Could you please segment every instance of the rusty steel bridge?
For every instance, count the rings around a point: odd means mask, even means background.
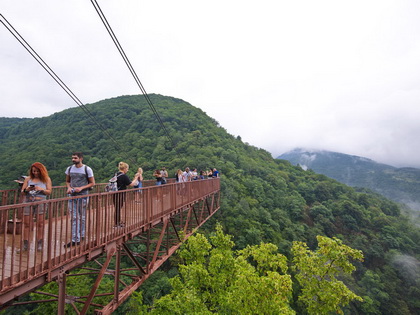
[[[20,194],[18,190],[0,190],[0,309],[15,305],[46,302],[58,302],[57,314],[65,314],[65,304],[70,304],[77,314],[95,313],[100,314],[110,314],[179,248],[182,242],[209,219],[220,208],[220,178],[215,178],[175,184],[172,180],[167,185],[155,186],[153,181],[145,182],[144,188],[108,193],[104,191],[105,184],[98,184],[90,194],[86,212],[86,231],[82,242],[66,246],[71,240],[71,217],[68,207],[69,201],[77,202],[79,197],[67,197],[65,186],[55,187],[49,200],[31,203],[31,209],[40,209],[39,205],[44,205],[44,214],[34,212],[33,217],[44,223],[40,225],[34,220],[29,220],[29,227],[23,225],[23,208],[29,204],[20,203]],[[87,296],[72,296],[67,292],[66,279],[70,276],[84,275],[95,274],[96,279]],[[125,202],[120,212],[124,226],[114,227],[115,200],[123,197]],[[101,282],[105,275],[113,278],[114,286],[110,293],[97,292]],[[19,302],[17,298],[30,292],[34,292],[45,295],[45,300]],[[58,282],[58,294],[42,292],[42,286],[53,281]],[[28,250],[23,250],[23,228],[29,230]],[[109,304],[101,305],[95,302],[95,297],[109,296]],[[121,263],[122,256],[131,263],[131,268],[122,268]],[[97,268],[83,268],[87,262],[97,262]],[[41,248],[36,247],[40,232],[43,236]],[[76,268],[84,269],[85,273],[69,273]]]

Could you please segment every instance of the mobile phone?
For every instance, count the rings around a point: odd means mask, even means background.
[[[31,184],[30,187],[35,187],[35,185],[33,184]]]

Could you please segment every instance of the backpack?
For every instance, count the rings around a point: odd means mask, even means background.
[[[111,179],[109,179],[108,183],[105,187],[105,191],[108,192],[114,191],[118,191],[117,179],[120,175],[124,174],[122,173],[118,175],[117,176],[117,172]]]

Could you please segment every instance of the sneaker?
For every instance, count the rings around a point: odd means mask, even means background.
[[[23,247],[21,249],[17,249],[17,253],[20,253],[22,251],[28,251],[29,245],[29,244],[28,240],[24,240],[23,243]]]
[[[81,242],[77,242],[71,241],[73,242],[70,242],[64,245],[64,247],[70,248],[68,247],[79,245],[80,243]]]

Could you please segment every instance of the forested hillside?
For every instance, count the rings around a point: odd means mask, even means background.
[[[200,110],[181,100],[157,95],[149,95],[177,146],[173,147],[153,115],[143,96],[123,96],[87,105],[95,117],[112,135],[124,150],[120,151],[86,115],[78,108],[69,109],[45,118],[26,120],[16,120],[8,126],[1,125],[0,130],[6,129],[1,135],[1,188],[13,188],[13,179],[25,172],[31,163],[39,161],[45,164],[50,172],[54,185],[62,184],[64,180],[64,170],[71,162],[71,151],[85,151],[85,162],[94,169],[96,181],[105,181],[111,176],[120,160],[127,161],[131,166],[129,176],[133,175],[138,165],[145,169],[145,179],[152,179],[151,174],[156,167],[166,166],[171,177],[178,168],[193,167],[199,170],[215,167],[221,172],[222,184],[222,205],[215,218],[206,226],[212,228],[216,220],[222,224],[226,232],[233,236],[237,248],[258,244],[263,241],[277,245],[281,253],[289,257],[292,241],[305,241],[313,250],[317,244],[316,235],[335,236],[351,247],[364,251],[364,262],[354,262],[357,268],[356,272],[342,280],[365,301],[351,303],[345,312],[349,314],[420,314],[420,230],[401,214],[398,205],[380,196],[357,192],[353,189],[325,176],[301,169],[284,160],[273,159],[269,152],[242,142],[240,138],[231,136],[213,119]],[[177,272],[172,269],[168,272],[157,272],[143,287],[146,303],[169,291],[167,277]],[[295,297],[294,308],[299,315],[306,313]],[[116,313],[125,313],[124,304]],[[135,166],[128,159],[136,161]]]

